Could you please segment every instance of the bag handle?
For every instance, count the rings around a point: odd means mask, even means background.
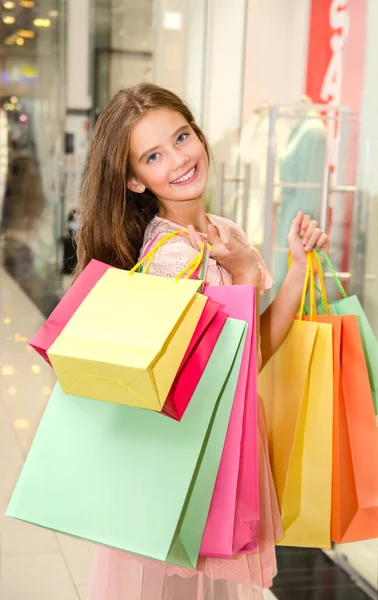
[[[176,276],[175,281],[178,281],[183,278],[190,279],[200,268],[203,262],[203,266],[201,274],[206,275],[208,258],[212,249],[211,245],[204,242],[202,242],[200,251],[198,256],[192,261]],[[188,229],[180,229],[168,233],[154,246],[149,250],[129,272],[130,275],[134,274],[138,269],[143,268],[142,272],[147,274],[154,258],[158,250],[168,241],[174,237],[184,233],[188,233]]]
[[[324,279],[323,266],[320,259],[319,254],[323,255],[327,261],[331,262],[330,261],[327,255],[322,251],[317,251],[314,247],[313,251],[313,258],[316,265],[319,279],[320,286],[320,290],[318,290],[320,293],[323,306],[326,314],[329,315],[331,314],[330,311],[326,288]]]
[[[307,262],[306,271],[298,319],[301,322],[305,313],[305,300],[309,287],[310,295],[310,321],[316,321],[317,312],[316,303],[316,295],[315,272],[315,267],[316,265],[320,286],[320,291],[325,311],[327,315],[330,315],[330,311],[323,274],[323,270],[321,262],[319,258],[319,254],[315,249],[307,254]]]
[[[157,251],[161,246],[172,238],[179,234],[187,232],[187,230],[178,230],[171,232],[167,234],[151,249],[147,252],[129,272],[130,275],[134,274],[135,272],[147,262],[147,267],[148,269]]]
[[[336,272],[330,259],[326,253],[322,251],[316,251],[315,249],[315,254],[319,255],[320,254],[325,261],[336,283],[343,298],[347,300],[348,296]]]
[[[209,261],[212,248],[211,244],[206,244],[206,248],[204,260],[203,260],[200,274],[199,275],[199,279],[203,281],[204,285],[207,278],[207,273],[209,265]]]
[[[310,278],[310,274],[312,262],[310,252],[307,255],[307,261],[305,277],[300,306],[298,318],[299,324],[302,322],[305,311],[305,302],[307,294]],[[291,266],[292,262],[292,258],[290,253],[289,263]]]

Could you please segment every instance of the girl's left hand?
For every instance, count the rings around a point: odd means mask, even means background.
[[[330,252],[331,242],[329,237],[323,230],[318,227],[318,223],[308,215],[305,215],[300,211],[293,222],[288,236],[288,240],[294,263],[301,265],[305,268],[307,263],[307,253],[311,251],[314,247],[318,250],[321,250],[327,254]]]

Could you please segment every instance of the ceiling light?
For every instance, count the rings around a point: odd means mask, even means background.
[[[17,34],[22,38],[31,39],[35,37],[35,32],[31,30],[21,29],[22,30],[18,30]]]
[[[25,43],[23,38],[22,37],[18,37],[16,41],[16,44],[19,46],[23,46],[24,44]]]
[[[13,34],[9,36],[5,39],[5,44],[7,45],[11,45],[15,44],[17,39],[18,39],[18,35],[17,34]]]
[[[7,318],[5,318],[3,322],[5,322],[3,323],[7,325],[11,324],[12,321],[11,320],[8,316]]]
[[[51,21],[48,19],[35,18],[33,22],[36,27],[48,28],[51,24]]]
[[[53,18],[57,17],[59,14],[60,13],[56,10],[50,10],[48,13],[49,16]]]
[[[4,9],[11,10],[13,10],[15,7],[15,2],[11,1],[12,0],[7,0],[7,1],[3,3],[3,5]]]
[[[6,15],[8,16],[4,16],[2,20],[4,24],[8,24],[10,25],[15,23],[15,17],[10,15]]]
[[[35,1],[33,0],[20,0],[20,6],[24,8],[31,8],[35,7]]]
[[[41,369],[39,365],[32,365],[30,369],[30,371],[34,374],[39,374],[41,371]]]
[[[170,30],[181,30],[183,26],[183,17],[182,13],[178,12],[165,12],[163,18],[163,29]]]

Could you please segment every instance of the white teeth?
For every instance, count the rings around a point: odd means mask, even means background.
[[[187,181],[192,178],[196,170],[196,167],[194,167],[191,171],[181,178],[172,182],[174,184],[183,182]]]

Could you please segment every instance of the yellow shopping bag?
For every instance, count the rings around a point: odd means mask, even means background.
[[[332,325],[302,320],[304,303],[308,282],[311,276],[311,319],[315,318],[314,310],[315,298],[312,256],[309,256],[303,299],[299,320],[294,322],[284,343],[259,376],[259,391],[264,401],[267,415],[269,448],[285,535],[279,545],[310,547],[330,547],[332,475],[333,386]]]
[[[49,358],[64,392],[68,394],[153,410],[161,411],[208,298],[197,293],[201,281],[180,278],[187,272],[189,276],[203,255],[203,251],[197,260],[192,263],[175,279],[153,276],[135,272],[139,264],[130,272],[109,268],[88,295],[48,351]],[[149,254],[142,260],[149,261]]]

